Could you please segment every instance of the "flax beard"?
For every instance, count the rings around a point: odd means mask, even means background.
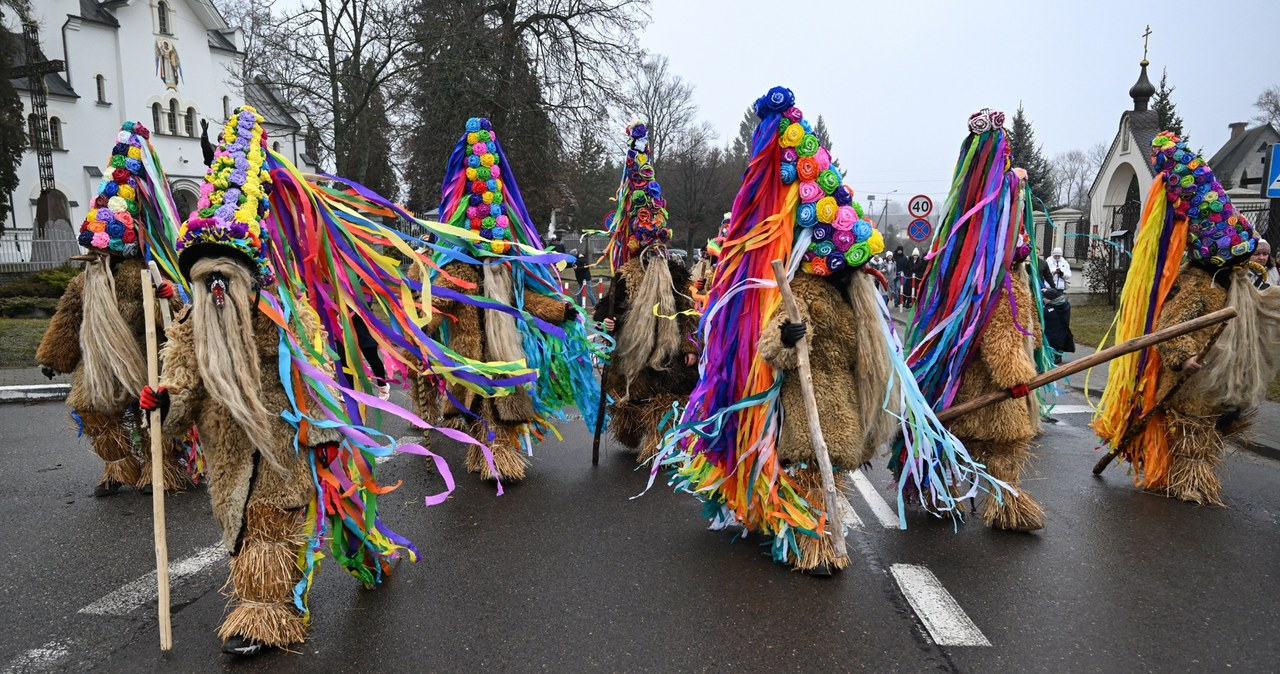
[[[116,296],[114,279],[106,260],[101,258],[87,266],[83,294],[82,324],[79,338],[83,357],[82,376],[87,397],[94,409],[105,412],[118,409],[132,401],[146,383],[146,368],[144,359],[133,330],[126,323],[120,312]]]

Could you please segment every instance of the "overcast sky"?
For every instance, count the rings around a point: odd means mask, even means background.
[[[1151,24],[1149,77],[1157,85],[1163,67],[1177,91],[1172,95],[1193,143],[1211,155],[1227,140],[1229,122],[1251,120],[1256,113],[1252,105],[1261,89],[1280,82],[1280,36],[1276,35],[1277,6],[1268,1],[1185,2],[1181,1],[1079,0],[1071,2],[982,3],[935,0],[841,1],[837,2],[742,0],[652,0],[652,21],[644,33],[643,46],[670,58],[672,70],[693,83],[701,116],[714,124],[724,140],[733,136],[747,106],[774,84],[788,86],[809,119],[822,114],[829,124],[834,151],[859,197],[899,190],[894,199],[920,192],[944,198],[970,112],[987,106],[1013,113],[1021,100],[1047,156],[1113,140],[1121,112],[1133,106],[1127,92],[1138,77],[1145,25]]]

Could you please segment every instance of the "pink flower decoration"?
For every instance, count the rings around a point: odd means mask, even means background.
[[[836,216],[832,224],[835,229],[841,231],[851,231],[857,220],[857,216],[856,212],[852,207],[846,205],[838,208]]]
[[[820,147],[814,155],[814,157],[822,171],[829,168],[831,162],[829,153],[826,148]]]
[[[794,147],[788,147],[783,150],[782,158],[784,162],[796,162],[798,159],[798,153]]]
[[[825,196],[825,192],[813,181],[800,182],[799,193],[802,202],[806,203],[815,202],[819,199]]]
[[[484,155],[487,151],[487,147],[485,143],[481,142],[476,142],[478,143],[473,144],[472,149],[473,154],[480,155]]]
[[[507,215],[500,215],[495,218],[496,225],[499,227],[504,228],[508,227],[510,221]]]
[[[474,206],[469,206],[466,210],[466,215],[468,219],[471,219],[479,217],[478,212],[478,208]]]
[[[803,113],[798,107],[792,106],[783,113],[783,116],[794,123],[800,122],[803,118]]]
[[[496,164],[490,167],[490,177],[493,179],[497,179],[501,177],[501,171],[498,165]]]
[[[107,248],[110,242],[110,237],[104,232],[96,232],[93,236],[91,243],[92,247],[102,249]]]

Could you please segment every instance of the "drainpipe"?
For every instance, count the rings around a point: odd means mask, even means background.
[[[69,13],[61,28],[61,32],[63,44],[65,72],[68,85],[74,90],[74,84],[72,80],[68,48],[67,45],[67,28],[69,24],[74,17]]]

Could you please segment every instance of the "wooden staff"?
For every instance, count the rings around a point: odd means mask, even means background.
[[[1151,409],[1144,412],[1137,422],[1129,426],[1119,443],[1114,447],[1096,463],[1093,469],[1093,475],[1100,475],[1116,457],[1119,451],[1141,431],[1151,414],[1162,406],[1164,402],[1172,398],[1191,377],[1192,373],[1185,373],[1155,404]],[[1226,327],[1226,322],[1219,325],[1201,350],[1197,354],[1196,359],[1202,362]]]
[[[806,335],[795,344],[801,389],[812,443],[820,469],[824,494],[824,506],[836,557],[847,557],[843,527],[838,506],[833,468],[820,424],[819,413],[815,396],[810,363],[808,339]],[[773,272],[782,296],[783,304],[789,320],[798,324],[802,320],[796,303],[788,283],[786,273],[781,260],[773,260],[772,265]]]
[[[592,455],[592,465],[596,466],[599,462],[600,444],[606,409],[606,382],[612,362],[612,358],[602,368],[599,403],[598,404],[596,425],[594,431]],[[614,318],[617,277],[615,273],[611,278],[611,283],[609,289],[609,298],[606,318]]]
[[[153,522],[157,571],[160,647],[163,652],[172,649],[172,634],[170,614],[170,589],[164,503],[164,460],[161,413],[159,409],[149,412],[151,455]],[[158,344],[155,313],[156,295],[150,276],[150,270],[141,270],[147,349],[148,383],[153,390],[159,390],[159,369]]]
[[[1002,389],[947,408],[937,413],[937,418],[944,423],[987,406],[1022,395],[1028,392],[1116,358],[1226,321],[1238,315],[1234,308],[1229,307],[1113,346],[1039,375],[1018,390]]]
[[[172,316],[168,298],[161,298],[159,304],[162,321],[162,326],[166,333],[172,323]],[[167,281],[161,274],[155,261],[150,261],[149,264],[150,277],[153,285],[158,288]]]

